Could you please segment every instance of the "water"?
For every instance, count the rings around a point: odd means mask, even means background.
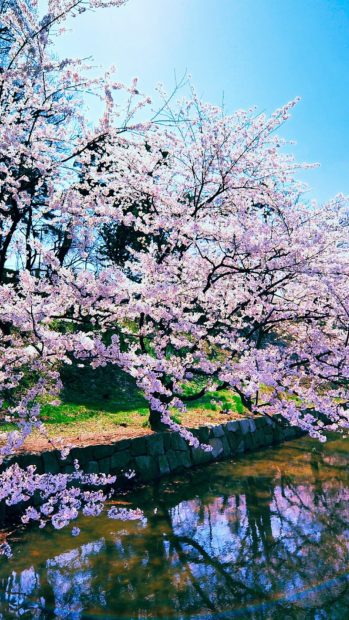
[[[137,522],[111,521],[102,516],[97,519],[79,519],[81,535],[74,539],[67,530],[58,531],[31,529],[25,530],[13,545],[14,557],[9,561],[0,561],[0,618],[54,618],[74,620],[92,618],[120,619],[167,618],[288,620],[293,619],[349,619],[349,475],[348,462],[349,440],[331,440],[323,446],[308,439],[300,439],[274,449],[268,449],[231,461],[211,465],[178,478],[138,490],[122,498],[120,506],[143,509],[144,519]]]

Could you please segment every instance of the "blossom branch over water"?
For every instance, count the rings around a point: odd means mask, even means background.
[[[128,86],[115,81],[112,71],[91,80],[81,60],[54,60],[51,41],[69,15],[108,4],[118,6],[123,2],[77,2],[50,2],[47,16],[39,20],[34,6],[4,4],[0,18],[6,36],[1,48],[0,107],[2,122],[0,129],[0,383],[6,420],[17,425],[0,450],[2,460],[16,452],[34,429],[45,432],[40,417],[40,401],[49,395],[55,400],[61,388],[60,369],[75,362],[95,368],[112,363],[133,376],[149,402],[150,422],[154,430],[165,426],[180,433],[194,447],[200,445],[195,437],[171,418],[172,410],[184,411],[187,403],[214,389],[233,389],[250,415],[281,413],[288,422],[324,441],[324,425],[339,432],[348,428],[348,395],[348,201],[341,194],[323,206],[304,199],[304,187],[295,179],[300,165],[281,150],[285,143],[276,134],[298,101],[290,102],[268,117],[252,109],[227,115],[220,108],[201,102],[192,89],[189,97],[172,106],[173,99],[162,92],[164,102],[157,115],[150,111],[150,100],[139,93],[137,79]],[[41,475],[12,465],[1,473],[2,501],[17,503],[38,491],[46,502],[47,516],[56,527],[68,524],[81,509],[98,514],[107,496],[101,491],[86,491],[72,482],[103,486],[111,482],[101,477],[88,478],[77,468],[73,474]],[[83,93],[95,94],[105,105],[100,118],[92,128],[83,115]],[[42,507],[26,511],[24,520],[42,520]],[[117,105],[116,97],[128,100],[125,106]],[[153,121],[139,121],[147,112]]]

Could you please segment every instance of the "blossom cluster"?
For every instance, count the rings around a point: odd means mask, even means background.
[[[186,403],[214,390],[231,389],[250,413],[282,414],[288,422],[323,440],[325,427],[342,432],[348,428],[349,330],[347,229],[349,224],[347,199],[341,194],[323,206],[305,198],[303,185],[296,178],[300,165],[281,149],[285,142],[276,134],[298,100],[290,102],[268,117],[252,109],[227,115],[220,108],[201,102],[194,91],[172,107],[172,97],[164,93],[161,109],[141,122],[151,101],[139,94],[137,79],[128,86],[116,82],[111,71],[101,78],[89,79],[81,60],[55,60],[50,45],[56,27],[72,14],[107,3],[50,0],[46,17],[39,19],[35,10],[4,8],[0,20],[8,35],[8,49],[3,53],[0,80],[0,332],[0,385],[6,419],[17,426],[0,449],[1,459],[15,453],[33,429],[45,432],[40,419],[40,399],[51,395],[54,403],[61,388],[60,368],[74,363],[96,367],[114,364],[133,377],[148,400],[152,427],[165,425],[178,432],[195,448],[199,440],[172,419],[172,410],[185,411]],[[13,465],[1,474],[1,500],[11,504],[27,500],[37,491],[46,500],[39,509],[27,508],[23,520],[51,521],[56,528],[69,523],[80,512],[98,515],[107,496],[102,491],[84,490],[84,484],[110,485],[110,479],[85,477],[83,473],[38,476],[31,467],[24,471]],[[85,119],[79,93],[88,91],[104,101],[104,110],[93,128]],[[115,101],[121,91],[127,102],[124,108]]]

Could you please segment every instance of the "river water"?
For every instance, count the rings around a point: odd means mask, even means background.
[[[331,439],[323,445],[305,437],[275,448],[263,450],[240,458],[206,466],[179,477],[133,491],[120,499],[120,506],[143,509],[144,518],[139,521],[112,521],[102,515],[96,519],[81,518],[76,524],[82,530],[78,537],[72,537],[69,530],[54,531],[33,528],[25,530],[13,544],[13,559],[0,561],[0,618],[115,619],[177,618],[218,619],[240,618],[266,620],[315,619],[346,620],[349,616],[349,440]]]

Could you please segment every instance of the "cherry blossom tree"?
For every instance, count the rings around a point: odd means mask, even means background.
[[[1,410],[7,413],[7,420],[16,424],[18,430],[8,433],[6,444],[0,448],[1,461],[16,452],[33,428],[45,431],[39,419],[39,407],[36,401],[42,394],[56,393],[60,385],[58,365],[67,360],[67,349],[40,341],[34,305],[39,297],[47,299],[46,285],[52,284],[58,269],[67,264],[72,271],[87,263],[84,250],[86,244],[88,201],[82,199],[83,192],[80,188],[80,157],[87,150],[91,153],[108,137],[126,132],[134,111],[144,103],[133,103],[136,92],[135,84],[125,87],[113,79],[110,73],[98,79],[90,79],[81,60],[56,60],[52,52],[52,39],[63,31],[66,19],[85,11],[107,6],[121,6],[125,0],[112,0],[108,2],[77,0],[49,0],[46,14],[40,18],[36,1],[5,0],[0,6],[0,111],[1,115],[0,142],[0,280],[1,291],[0,332],[0,359]],[[38,511],[28,507],[22,521],[39,520],[42,526],[49,519],[55,527],[61,527],[76,517],[80,509],[86,514],[99,514],[110,492],[104,493],[99,488],[116,481],[113,477],[84,475],[76,462],[74,473],[60,476],[38,475],[32,466],[24,470],[16,465],[2,466],[0,500],[10,505],[29,500],[38,491],[44,503]],[[98,122],[91,128],[80,112],[84,91],[99,98],[105,106]],[[123,117],[114,103],[113,93],[121,90],[128,96],[128,104]],[[42,282],[41,292],[31,289],[30,281]],[[13,304],[15,297],[24,302],[18,314]]]
[[[206,391],[228,387],[236,392],[250,413],[282,413],[289,422],[323,439],[322,429],[325,421],[334,429],[347,428],[347,268],[347,202],[342,195],[322,207],[301,197],[305,188],[295,180],[298,167],[291,156],[279,153],[283,143],[274,133],[287,118],[295,101],[276,111],[269,119],[250,110],[227,116],[218,108],[200,103],[194,95],[175,110],[165,103],[162,113],[140,138],[113,145],[111,153],[102,152],[97,173],[88,153],[83,168],[90,199],[94,199],[94,227],[97,236],[100,216],[138,233],[138,247],[129,246],[130,260],[121,266],[111,257],[109,266],[95,273],[79,271],[79,308],[94,326],[77,355],[96,366],[114,362],[133,375],[149,399],[151,423],[155,429],[167,424],[185,434],[191,442],[195,440],[171,422],[171,408],[184,409],[186,401],[201,397]],[[186,386],[194,382],[200,388],[186,396]],[[60,291],[67,282],[64,276],[59,285]],[[100,193],[104,187],[103,208]],[[63,321],[67,308],[59,316]]]
[[[148,121],[139,121],[139,110],[150,102],[139,94],[136,79],[129,87],[116,83],[110,72],[100,79],[89,79],[80,61],[53,59],[50,40],[69,14],[101,6],[102,2],[53,2],[44,19],[18,2],[19,12],[8,6],[1,16],[1,24],[10,34],[1,77],[0,105],[3,122],[0,128],[0,269],[1,389],[8,418],[18,425],[0,451],[3,458],[17,450],[34,427],[46,432],[40,420],[40,399],[61,389],[59,369],[73,360],[95,367],[113,363],[134,377],[149,401],[151,427],[177,430],[195,447],[198,439],[174,422],[170,415],[211,390],[233,389],[251,415],[282,413],[286,421],[324,440],[323,426],[340,431],[348,427],[348,306],[347,201],[342,195],[322,206],[306,199],[303,185],[296,181],[299,164],[281,150],[285,142],[275,135],[297,101],[290,102],[268,118],[252,109],[229,115],[217,107],[201,102],[194,92],[174,106],[165,92],[159,111]],[[76,464],[75,474],[39,477],[33,469],[8,468],[2,473],[0,499],[15,504],[39,490],[44,500],[43,509],[28,509],[23,519],[50,520],[58,527],[75,518],[80,509],[97,515],[108,494],[82,490],[88,480]],[[83,115],[80,93],[89,91],[102,99],[105,111],[92,129]],[[109,485],[111,479],[92,477],[89,484]],[[121,92],[126,105],[119,107],[114,98]]]

